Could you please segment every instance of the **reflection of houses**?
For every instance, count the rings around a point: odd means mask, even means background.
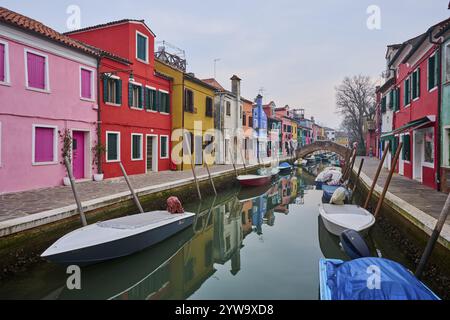
[[[240,251],[243,239],[243,232],[240,211],[240,206],[236,198],[214,209],[214,247],[213,252],[214,262],[224,265],[228,260],[232,259],[232,268],[231,273],[236,274],[240,269]]]

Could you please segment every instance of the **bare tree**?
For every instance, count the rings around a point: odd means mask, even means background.
[[[335,88],[336,92],[336,105],[338,114],[345,116],[341,126],[349,135],[352,140],[358,142],[359,148],[359,153],[365,153],[364,121],[369,120],[373,120],[375,115],[375,108],[376,104],[375,93],[375,86],[368,76],[359,75],[351,77],[345,77],[342,83]]]

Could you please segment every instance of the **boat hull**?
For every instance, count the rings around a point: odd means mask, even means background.
[[[65,265],[75,265],[84,266],[124,257],[143,250],[163,241],[189,227],[193,224],[195,215],[186,218],[140,233],[121,239],[75,250],[67,251],[53,255],[45,256],[45,259],[58,264]]]
[[[368,231],[375,223],[375,218],[366,210],[357,206],[351,205],[334,205],[322,204],[319,208],[320,215],[322,218],[325,226],[328,231],[336,236],[340,236],[345,231],[351,229],[365,235]]]
[[[261,177],[257,177],[249,179],[245,179],[239,180],[239,183],[244,187],[253,187],[262,186],[271,183],[272,179],[272,176],[263,176]]]

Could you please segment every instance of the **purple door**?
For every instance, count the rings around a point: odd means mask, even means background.
[[[74,131],[73,134],[73,174],[75,179],[81,179],[85,178],[85,136],[84,132]]]

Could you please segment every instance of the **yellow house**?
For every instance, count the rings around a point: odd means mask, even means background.
[[[172,160],[177,166],[177,170],[191,170],[191,161],[198,166],[202,166],[206,160],[209,165],[215,164],[213,154],[204,160],[203,150],[212,143],[213,139],[214,121],[214,102],[215,88],[197,78],[193,74],[185,72],[167,62],[155,58],[155,68],[157,72],[171,79],[172,91],[172,103],[173,107],[172,120]],[[190,143],[181,144],[182,140],[187,135]],[[192,156],[192,161],[189,155],[189,149]]]
[[[292,140],[295,142],[299,141],[297,140],[298,136],[298,125],[296,121],[295,120],[291,120],[292,132]]]

